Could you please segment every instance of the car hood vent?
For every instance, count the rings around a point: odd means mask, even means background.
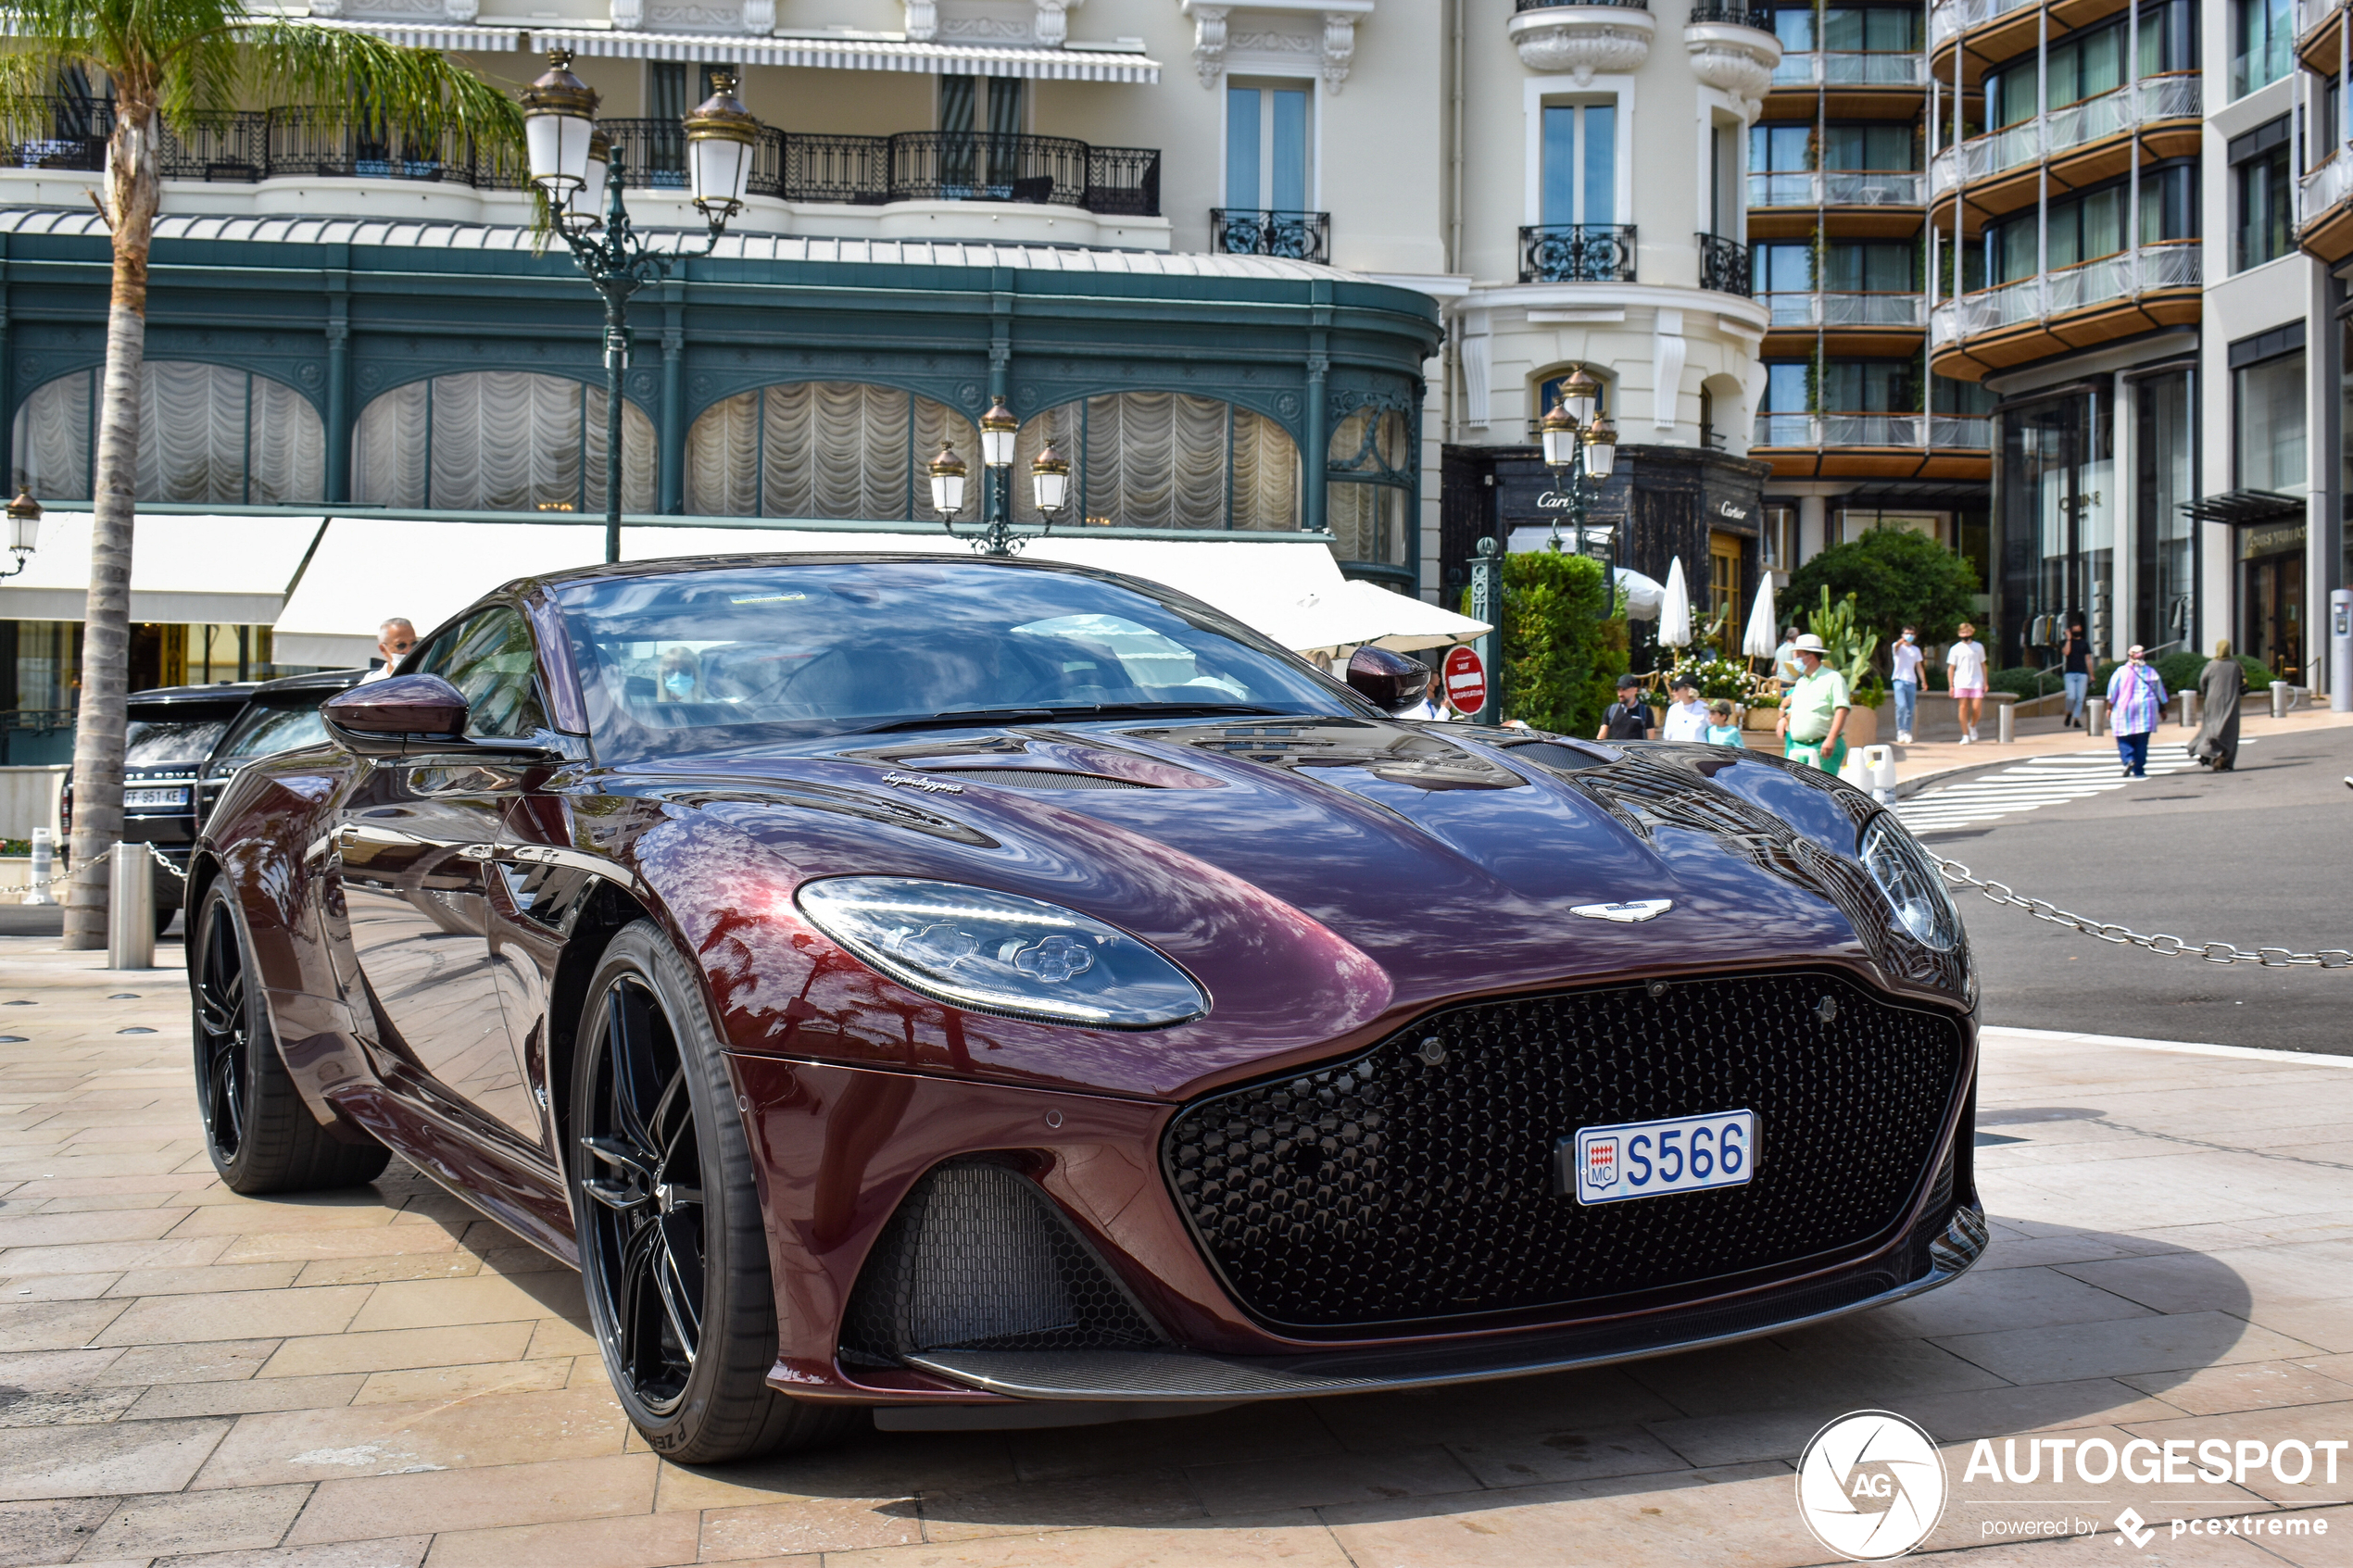
[[[1091,773],[1038,769],[960,769],[925,770],[934,776],[1015,788],[1090,790],[1147,789],[1154,786],[1129,780]]]

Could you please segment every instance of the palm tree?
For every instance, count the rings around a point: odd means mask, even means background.
[[[467,137],[492,157],[521,157],[520,110],[507,95],[439,53],[397,46],[365,32],[248,13],[237,0],[9,0],[11,47],[0,58],[0,116],[15,137],[48,135],[52,101],[66,72],[107,85],[114,110],[101,207],[112,236],[112,281],[94,474],[93,546],[73,771],[72,878],[66,897],[66,947],[104,947],[107,887],[102,856],[120,835],[132,543],[139,440],[139,395],[152,228],[159,204],[158,148],[165,126],[184,132],[204,111],[268,104],[346,104],[390,132],[436,146],[446,133]]]

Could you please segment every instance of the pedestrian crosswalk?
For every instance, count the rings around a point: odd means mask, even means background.
[[[1983,825],[2011,815],[2120,789],[2135,782],[2122,776],[2118,753],[2110,748],[2038,757],[1994,772],[1926,790],[1895,805],[1896,814],[1915,834]],[[2146,764],[2149,777],[2185,771],[2196,766],[2184,743],[2152,744]]]

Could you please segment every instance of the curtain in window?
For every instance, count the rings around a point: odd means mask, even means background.
[[[92,495],[90,472],[91,426],[94,371],[81,371],[48,382],[32,392],[19,408],[13,425],[14,483],[44,500],[88,499]]]
[[[601,511],[605,508],[606,400],[603,389],[564,378],[522,371],[486,371],[446,376],[397,388],[372,400],[361,415],[355,436],[354,499],[358,504],[449,509]],[[657,488],[656,437],[650,420],[633,404],[623,404],[623,505],[627,511],[652,511]]]
[[[1089,399],[1086,417],[1085,497],[1088,511],[1115,526],[1147,528],[1224,529],[1227,505],[1227,404],[1222,401],[1164,392],[1132,392]]]
[[[1327,489],[1327,515],[1335,554],[1342,560],[1367,561],[1401,565],[1405,561],[1405,491],[1392,485],[1334,481]]]
[[[1297,446],[1280,424],[1269,418],[1220,402],[1176,394],[1139,393],[1091,398],[1082,405],[1066,404],[1034,417],[1018,433],[1013,475],[1014,521],[1032,526],[1044,521],[1035,508],[1030,466],[1049,439],[1074,468],[1070,507],[1061,521],[1076,524],[1082,499],[1087,519],[1110,526],[1284,531],[1298,527],[1300,466]]]
[[[980,456],[975,430],[969,420],[943,404],[889,387],[846,383],[799,383],[774,385],[725,399],[704,411],[688,432],[686,505],[698,515],[885,520],[928,516],[925,465],[946,441],[977,474]],[[970,491],[977,516],[977,482]]]
[[[156,359],[142,364],[140,449],[136,483],[143,498],[202,504],[316,502],[324,495],[324,431],[315,406],[292,387],[245,371],[211,364]],[[92,398],[98,371],[75,372],[38,387],[19,408],[14,425],[15,479],[44,499],[87,499],[91,493]]]

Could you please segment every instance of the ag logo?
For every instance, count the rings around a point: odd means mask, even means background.
[[[1927,1433],[1906,1418],[1883,1411],[1854,1411],[1824,1426],[1806,1446],[1795,1479],[1800,1513],[1816,1537],[1828,1549],[1854,1561],[1875,1562],[1896,1558],[1914,1549],[1935,1526],[1946,1499],[1947,1480],[1942,1460]]]

